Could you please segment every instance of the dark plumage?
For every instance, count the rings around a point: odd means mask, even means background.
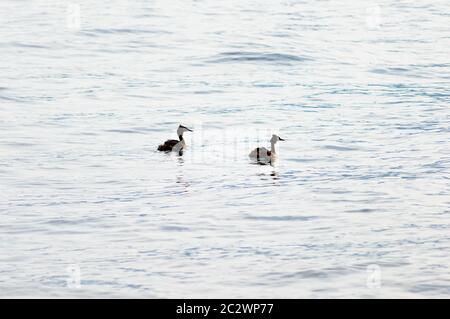
[[[158,151],[172,151],[173,147],[179,143],[181,141],[179,140],[168,140],[164,142],[165,143],[158,146]]]
[[[172,139],[166,141],[162,144],[158,146],[158,151],[162,151],[166,152],[177,151],[179,155],[183,155],[183,150],[186,146],[186,144],[183,138],[183,133],[188,131],[192,133],[192,130],[180,124],[177,130],[177,134],[180,140],[176,140]]]

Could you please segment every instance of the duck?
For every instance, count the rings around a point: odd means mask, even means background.
[[[183,133],[189,131],[189,132],[193,132],[194,131],[180,124],[177,130],[177,134],[179,138],[179,140],[170,139],[166,141],[162,144],[158,146],[158,151],[169,152],[174,151],[179,153],[179,155],[183,155],[183,151],[186,146],[186,145],[185,141],[183,137]]]
[[[258,147],[250,152],[249,156],[250,158],[255,160],[260,163],[272,163],[277,157],[276,149],[275,148],[275,144],[279,141],[286,141],[277,135],[273,134],[270,140],[271,144],[271,149],[269,150],[264,147]]]

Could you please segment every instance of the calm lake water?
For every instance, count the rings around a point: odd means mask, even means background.
[[[358,1],[116,1],[112,2],[40,0],[30,1],[3,0],[0,4],[0,297],[134,297],[157,298],[180,297],[238,297],[337,298],[450,297],[450,6],[449,1]],[[268,146],[272,132],[287,140],[277,144],[280,159],[272,166],[255,165],[246,157],[254,146]],[[175,136],[179,122],[195,130],[185,134],[188,147],[183,157],[156,152],[158,144]]]

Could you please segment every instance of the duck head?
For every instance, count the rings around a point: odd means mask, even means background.
[[[269,141],[273,144],[274,144],[279,141],[286,141],[277,135],[273,134],[271,140]]]
[[[177,130],[177,134],[178,136],[182,136],[184,132],[189,131],[189,132],[193,132],[192,130],[180,124]]]

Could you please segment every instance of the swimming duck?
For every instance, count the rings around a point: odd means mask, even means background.
[[[164,144],[159,145],[158,147],[158,151],[162,151],[167,152],[173,151],[178,152],[180,156],[181,155],[183,154],[183,150],[186,146],[186,144],[183,138],[183,133],[187,131],[192,132],[194,132],[192,130],[180,124],[177,130],[177,134],[179,138],[179,140],[173,140],[173,139],[165,141]]]
[[[250,159],[255,159],[259,162],[267,162],[271,163],[273,161],[277,158],[277,156],[275,148],[275,144],[279,141],[286,141],[273,133],[271,140],[270,139],[271,145],[271,149],[269,150],[263,147],[259,147],[253,150],[249,155]]]

